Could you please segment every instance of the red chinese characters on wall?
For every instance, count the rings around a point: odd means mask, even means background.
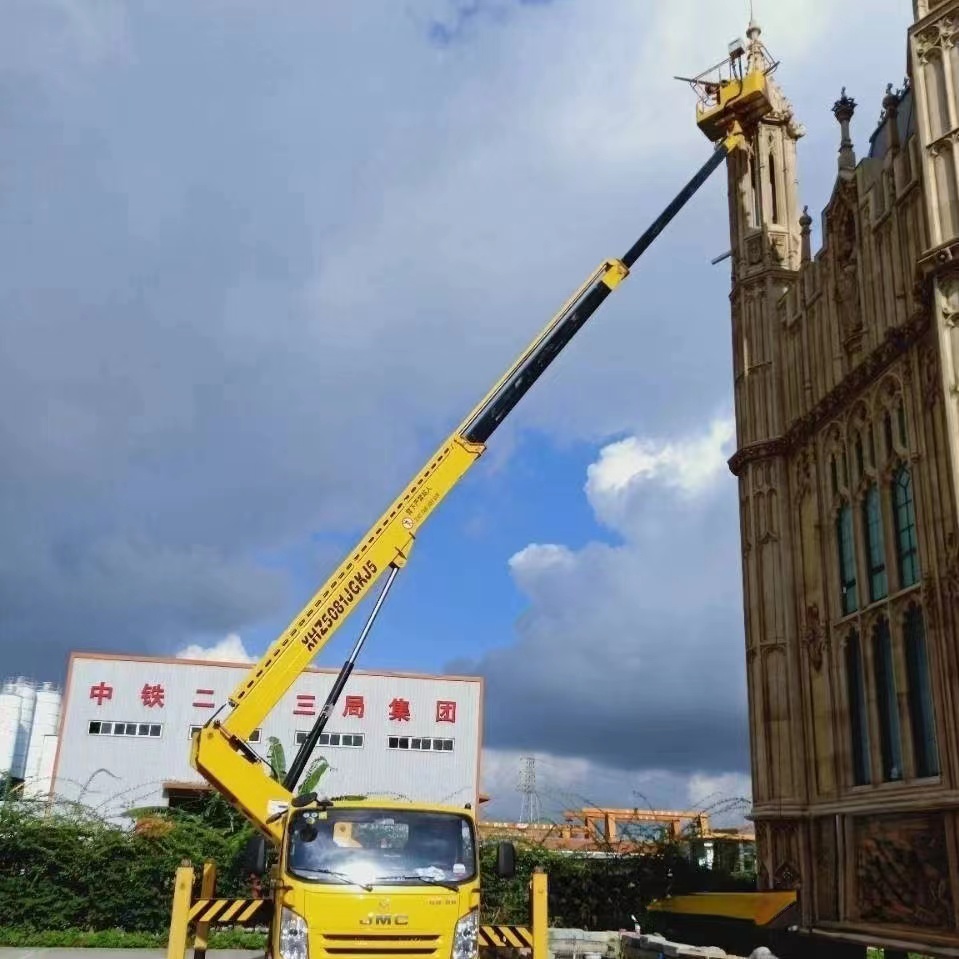
[[[436,702],[436,722],[452,723],[456,722],[456,701],[440,700]]]
[[[316,712],[315,706],[316,696],[313,694],[305,694],[301,693],[296,695],[296,699],[293,714],[299,716],[313,716]]]
[[[165,700],[165,694],[164,687],[160,684],[144,684],[140,692],[141,703],[146,707],[150,708],[163,707]]]
[[[410,721],[411,715],[409,700],[398,698],[394,698],[389,705],[389,719],[392,721],[399,721],[406,722]]]
[[[90,691],[89,698],[95,700],[98,706],[102,705],[104,701],[112,700],[113,696],[113,686],[102,681],[90,687]]]
[[[192,705],[198,708],[215,708],[215,704],[213,700],[214,693],[214,689],[203,689],[199,688],[195,690],[195,698]]]
[[[364,696],[354,695],[346,695],[344,707],[342,714],[345,717],[353,717],[363,719],[365,712]]]

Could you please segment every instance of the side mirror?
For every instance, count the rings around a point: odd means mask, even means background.
[[[512,842],[506,841],[498,842],[497,849],[496,874],[499,878],[508,879],[512,878],[515,874],[515,848]]]
[[[266,839],[261,835],[257,835],[248,840],[241,856],[241,862],[244,873],[260,876],[266,872]]]

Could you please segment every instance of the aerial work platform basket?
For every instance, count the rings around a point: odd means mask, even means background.
[[[751,23],[747,35],[750,41],[737,40],[730,43],[728,57],[694,77],[676,77],[689,83],[697,94],[696,124],[711,142],[718,142],[734,131],[747,131],[774,110],[769,91],[768,76],[779,66],[771,58],[759,38],[761,30],[755,23]]]

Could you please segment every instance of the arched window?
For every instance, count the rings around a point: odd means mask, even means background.
[[[892,489],[893,509],[895,520],[897,559],[900,588],[906,588],[918,582],[920,574],[918,556],[917,536],[911,475],[907,466],[903,465],[895,472]]]
[[[771,150],[768,159],[769,181],[771,200],[771,223],[779,223],[779,206],[774,154]]]
[[[869,746],[863,666],[859,634],[854,630],[849,633],[845,647],[845,661],[853,780],[854,785],[864,785],[871,782],[869,754]]]
[[[896,686],[889,623],[883,616],[875,626],[873,634],[873,652],[875,668],[876,696],[879,723],[883,778],[888,782],[902,779],[902,756]]]
[[[906,423],[904,405],[901,397],[897,403],[897,415],[898,437],[900,445],[904,451],[908,449]]]
[[[858,609],[858,597],[853,529],[853,515],[850,503],[842,503],[837,519],[837,534],[842,615],[847,615]]]
[[[752,204],[751,213],[751,226],[755,227],[759,227],[761,223],[760,202],[760,183],[758,171],[756,164],[751,154],[748,161]]]
[[[932,693],[922,611],[918,606],[912,605],[905,616],[904,633],[905,656],[907,671],[908,697],[916,775],[920,777],[936,776],[940,772]]]
[[[876,485],[871,484],[862,503],[862,517],[865,536],[868,569],[869,601],[874,602],[885,597],[888,592],[888,585],[885,558],[885,550],[879,490]]]
[[[887,407],[883,414],[883,428],[886,450],[886,455],[889,459],[895,455],[895,448],[893,436],[893,431],[891,415]]]

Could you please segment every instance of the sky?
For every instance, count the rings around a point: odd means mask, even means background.
[[[61,680],[69,650],[258,657],[422,463],[602,259],[622,254],[709,155],[684,77],[716,64],[749,21],[747,0],[609,0],[598,18],[592,0],[383,0],[338,4],[161,0],[5,0],[0,52],[0,443],[0,635],[4,674]],[[704,808],[721,801],[743,810],[750,797],[736,483],[725,464],[733,449],[728,262],[709,264],[728,248],[725,176],[714,174],[495,435],[488,451],[428,522],[363,655],[364,668],[475,673],[486,677],[483,782],[494,818],[516,816],[521,757],[536,756],[538,792],[546,815],[583,802]],[[807,132],[799,147],[800,193],[816,220],[832,189],[840,131],[829,109],[843,86],[861,104],[851,126],[859,157],[865,153],[887,83],[903,82],[909,0],[843,6],[822,0],[756,0],[754,6],[781,83]],[[318,655],[317,665],[339,665],[356,634],[347,627]]]

